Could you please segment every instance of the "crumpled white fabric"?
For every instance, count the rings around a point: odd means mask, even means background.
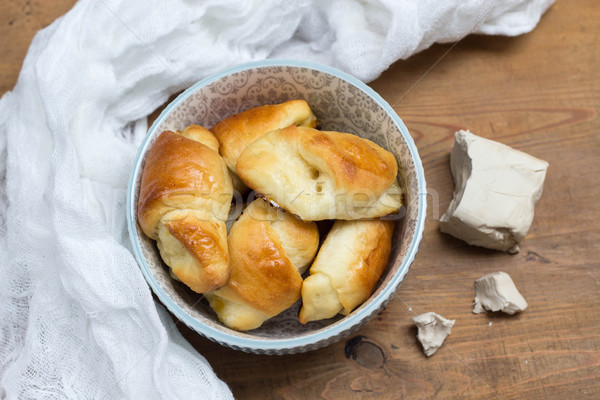
[[[532,30],[553,0],[343,0],[331,1],[207,0],[200,2],[180,0],[81,0],[71,11],[37,34],[30,48],[16,87],[0,99],[0,399],[64,398],[69,399],[167,398],[222,399],[233,397],[226,384],[219,380],[205,359],[180,336],[169,315],[155,303],[130,250],[125,221],[126,186],[133,159],[146,130],[146,116],[176,92],[211,73],[245,61],[277,57],[310,60],[334,66],[369,82],[396,60],[406,58],[436,42],[453,42],[472,32],[515,36]]]

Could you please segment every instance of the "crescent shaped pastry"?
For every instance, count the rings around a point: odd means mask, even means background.
[[[340,220],[335,222],[320,249],[315,260],[310,269],[310,276],[304,280],[302,288],[302,307],[299,313],[299,319],[301,323],[330,318],[338,314],[348,315],[352,310],[367,300],[373,291],[379,278],[387,266],[391,248],[391,241],[395,225],[392,220],[374,220],[344,221]]]
[[[169,266],[176,277],[195,292],[202,293],[213,290],[225,284],[229,275],[229,260],[225,222],[230,208],[233,192],[232,183],[225,163],[218,152],[218,142],[211,132],[200,126],[193,125],[180,132],[165,131],[161,134],[148,152],[141,178],[137,215],[139,224],[145,234],[156,241],[163,261]]]
[[[395,157],[389,152],[369,140],[351,134],[331,131],[322,131],[304,127],[291,126],[286,128],[269,132],[246,148],[237,161],[237,174],[248,186],[283,208],[307,221],[334,219],[351,220],[384,216],[399,210],[402,202],[402,193],[397,181],[398,166]]]
[[[317,252],[319,241],[318,229],[315,222],[304,222],[289,214],[269,206],[263,199],[257,199],[250,204],[231,228],[228,239],[232,270],[228,283],[223,287],[205,295],[210,305],[224,324],[233,329],[244,331],[259,327],[263,322],[287,309],[300,299],[300,293],[302,282],[301,274],[307,268]]]

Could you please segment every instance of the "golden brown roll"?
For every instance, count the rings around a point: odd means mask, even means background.
[[[299,300],[302,282],[301,273],[305,271],[317,251],[319,240],[318,228],[314,222],[303,222],[289,214],[271,207],[263,199],[257,199],[250,204],[231,228],[228,239],[231,263],[231,274],[227,285],[213,292],[204,294],[211,306],[223,323],[230,328],[242,331],[257,328],[266,320],[275,316],[290,307]]]
[[[253,108],[226,118],[215,125],[211,130],[220,142],[221,146],[221,153],[231,171],[236,171],[236,164],[240,155],[246,147],[269,131],[286,127],[292,125],[315,127],[317,122],[316,118],[307,103],[303,100],[293,100],[275,105],[265,105]]]
[[[218,153],[220,145],[217,139],[212,132],[205,128],[201,126],[197,125],[190,125],[182,131],[177,131],[176,133],[190,139],[203,144]]]
[[[237,161],[237,174],[248,186],[304,220],[313,221],[328,219],[340,219],[349,220],[379,217],[398,211],[401,205],[402,195],[397,182],[398,167],[395,156],[369,140],[351,134],[329,131],[321,131],[310,128],[291,126],[286,128],[269,132],[246,148]]]
[[[335,222],[310,269],[310,276],[305,279],[302,286],[302,307],[299,313],[299,319],[301,323],[330,318],[338,314],[348,315],[352,310],[367,300],[373,291],[377,282],[387,265],[391,249],[391,242],[395,224],[388,220],[375,220],[343,221],[339,220]]]
[[[229,260],[225,222],[228,215],[233,193],[232,183],[225,163],[218,152],[218,142],[211,132],[199,126],[193,125],[180,132],[165,131],[161,134],[148,152],[141,179],[137,215],[140,226],[145,234],[156,241],[163,261],[172,269],[172,273],[195,292],[203,293],[225,285],[229,275]]]

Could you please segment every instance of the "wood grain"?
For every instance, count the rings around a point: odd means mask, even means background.
[[[384,311],[352,337],[322,349],[303,354],[284,356],[261,356],[242,353],[216,345],[180,325],[181,333],[207,358],[218,375],[229,385],[237,399],[525,399],[600,399],[600,231],[597,221],[600,213],[598,173],[600,169],[600,8],[595,0],[557,1],[531,33],[517,37],[470,36],[455,44],[437,45],[404,61],[399,61],[370,85],[389,102],[405,122],[417,144],[425,168],[428,191],[428,216],[419,253],[400,289]],[[548,161],[550,166],[533,224],[520,253],[515,256],[473,247],[439,232],[439,218],[451,200],[453,185],[448,163],[454,132],[462,128],[509,145]],[[68,0],[41,2],[0,0],[0,89],[2,93],[13,86],[28,45],[36,30],[50,23],[75,2]],[[524,313],[513,316],[472,314],[473,280],[498,269],[509,273],[530,305]],[[457,321],[451,333],[439,352],[428,358],[422,353],[411,317],[430,310]]]
[[[70,9],[74,4],[75,0],[50,0],[46,1],[24,0],[0,0],[0,90],[1,94],[13,88],[17,80],[20,69],[30,43],[36,33],[47,26]]]

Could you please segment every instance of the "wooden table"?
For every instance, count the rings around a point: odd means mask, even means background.
[[[600,399],[600,183],[597,177],[600,167],[600,9],[598,0],[557,0],[533,32],[516,38],[470,36],[456,44],[439,45],[394,65],[371,85],[395,108],[411,132],[423,160],[429,192],[428,216],[419,252],[404,282],[385,310],[357,334],[329,347],[303,354],[284,356],[264,356],[247,354],[221,347],[182,327],[183,335],[203,354],[238,399],[389,399],[393,398],[478,399]],[[519,254],[513,255],[471,247],[438,231],[439,219],[452,197],[453,183],[448,164],[454,131],[462,128],[509,145],[550,162],[550,167],[532,226]],[[0,93],[14,87],[24,54],[35,32],[69,9],[74,0],[40,2],[0,0]],[[473,282],[482,275],[501,270],[509,273],[530,305],[524,313],[513,316],[472,314]],[[438,353],[427,359],[420,347],[411,317],[430,310],[457,321],[452,332]]]

